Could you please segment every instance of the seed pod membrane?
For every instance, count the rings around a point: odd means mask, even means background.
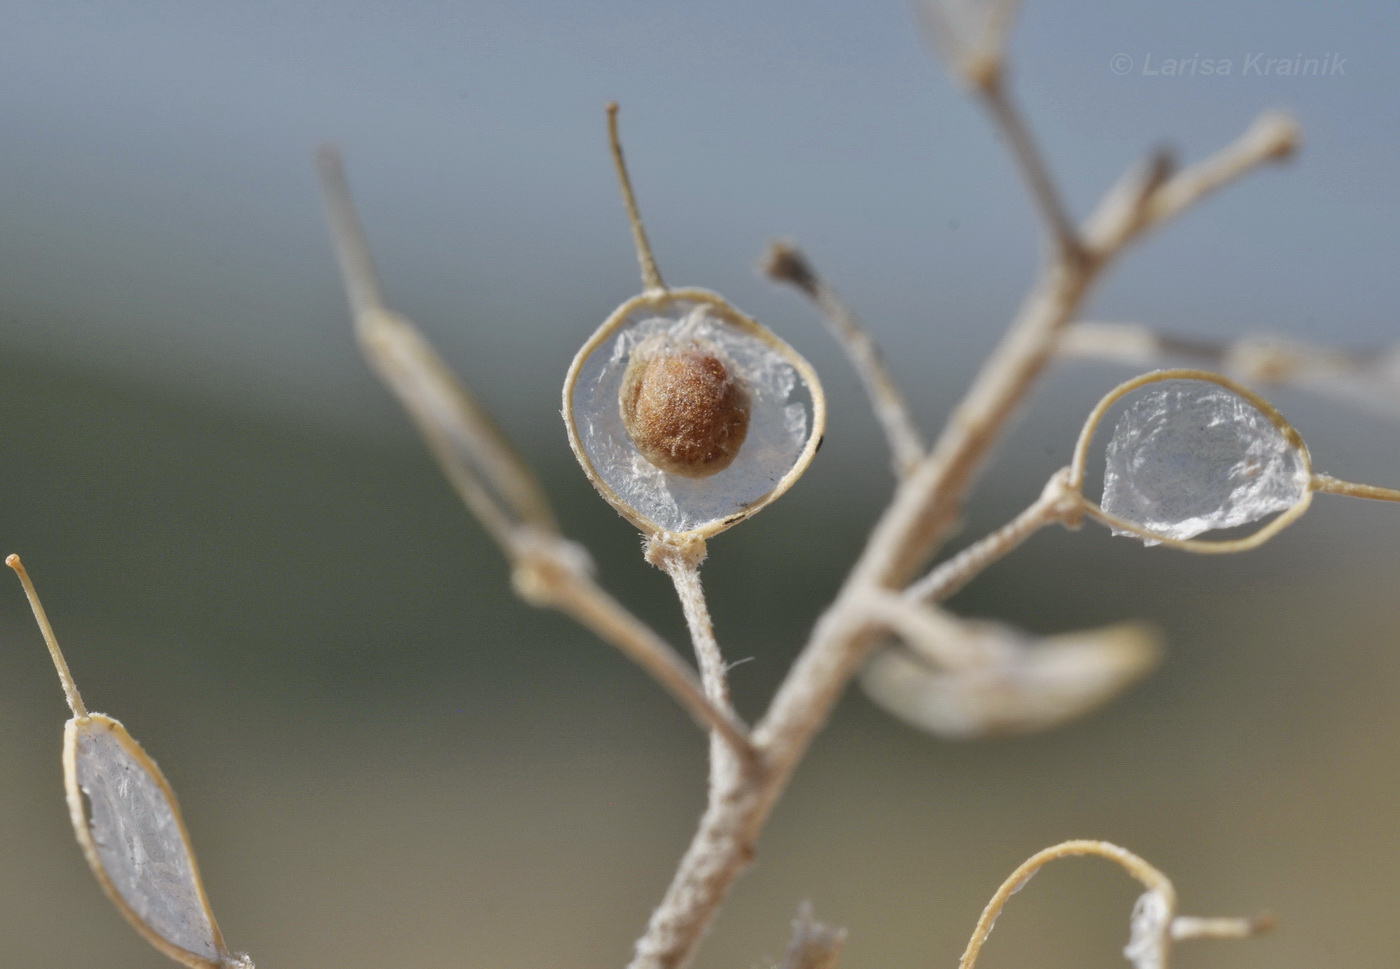
[[[193,853],[173,792],[154,762],[118,721],[100,714],[72,718],[66,725],[64,759],[67,796],[76,836],[99,882],[117,907],[153,945],[178,962],[202,969],[233,969],[252,966],[245,956],[229,954],[206,899]]]
[[[691,289],[645,293],[623,304],[580,350],[565,381],[564,408],[571,444],[592,483],[617,510],[645,532],[692,533],[702,538],[735,524],[782,493],[804,470],[818,445],[825,418],[824,401],[812,367],[779,338],[711,292]]]
[[[1107,459],[1102,508],[1110,514],[1173,539],[1187,539],[1207,531],[1243,525],[1296,506],[1309,494],[1310,470],[1307,455],[1295,433],[1288,433],[1253,403],[1223,385],[1199,380],[1168,380],[1139,391],[1119,419],[1106,451]]]

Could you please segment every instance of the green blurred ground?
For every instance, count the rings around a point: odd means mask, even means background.
[[[686,840],[701,803],[703,744],[689,723],[638,672],[565,621],[514,602],[500,562],[406,432],[389,440],[260,419],[32,357],[1,360],[0,552],[20,551],[39,585],[90,707],[120,717],[160,762],[180,794],[224,933],[268,969],[421,966],[566,968],[621,965]],[[782,953],[788,921],[802,899],[851,931],[847,969],[952,966],[987,895],[1026,854],[1064,837],[1108,837],[1142,853],[1176,876],[1186,909],[1203,914],[1277,912],[1282,926],[1274,938],[1183,949],[1180,967],[1388,965],[1397,939],[1389,888],[1400,854],[1393,818],[1400,804],[1395,509],[1321,500],[1303,523],[1252,557],[1204,561],[1109,540],[1101,531],[1043,535],[954,604],[1046,631],[1147,616],[1166,627],[1172,652],[1154,679],[1095,718],[1044,737],[956,746],[912,733],[852,694],[815,747],[702,956],[700,967],[754,967]],[[57,756],[66,709],[16,583],[0,604],[0,966],[129,969],[162,965],[101,897],[69,835]],[[853,553],[887,486],[885,471],[854,438],[871,430],[849,417],[857,433],[834,436],[809,479],[753,523],[715,542],[707,572],[715,615],[732,658],[741,706],[754,715]],[[1014,901],[985,955],[985,968],[1117,966],[1133,891],[1123,876],[1089,861],[1046,872]],[[635,538],[572,468],[545,401],[539,430],[526,442],[574,534],[598,549],[603,581],[679,643],[681,628],[664,582],[638,561]],[[1059,381],[1019,433],[966,534],[994,524],[1039,490],[1037,475],[1064,459],[1074,430],[1059,406],[1114,379]],[[1325,471],[1392,470],[1396,427],[1306,403],[1298,419]]]

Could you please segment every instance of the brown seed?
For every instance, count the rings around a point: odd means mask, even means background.
[[[705,478],[727,468],[735,459],[748,431],[750,412],[749,396],[721,358],[701,344],[635,352],[623,377],[620,401],[623,423],[638,451],[650,462],[665,472],[692,478]]]

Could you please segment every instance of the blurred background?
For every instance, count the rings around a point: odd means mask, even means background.
[[[868,320],[928,428],[937,427],[1014,310],[1034,271],[1039,233],[1003,145],[939,69],[906,3],[427,2],[9,2],[0,4],[0,551],[25,555],[89,705],[123,719],[178,790],[224,934],[267,969],[405,966],[619,967],[667,881],[702,805],[704,741],[676,707],[622,658],[561,618],[518,604],[496,551],[450,495],[397,409],[356,355],[312,173],[315,145],[340,142],[392,302],[426,329],[536,465],[572,536],[590,545],[605,585],[679,644],[684,631],[666,581],[639,560],[636,534],[595,496],[568,454],[557,392],[573,351],[639,280],[605,147],[603,102],[618,99],[629,160],[667,281],[716,288],[794,343],[823,373],[834,409],[823,455],[785,500],[713,543],[706,575],[717,622],[746,717],[757,716],[891,490],[887,465],[855,379],[809,310],[750,269],[770,238],[793,237]],[[1400,684],[1394,568],[1400,509],[1322,498],[1302,522],[1250,556],[1204,560],[1112,539],[1100,529],[1041,535],[953,601],[955,609],[1047,633],[1141,617],[1163,627],[1171,650],[1153,678],[1096,716],[1047,736],[957,745],[914,733],[852,691],[805,763],[698,962],[701,967],[758,966],[781,955],[799,901],[850,930],[850,969],[953,965],[986,898],[1024,856],[1065,837],[1107,837],[1141,853],[1175,876],[1186,910],[1206,915],[1275,911],[1282,927],[1268,939],[1185,947],[1179,966],[1388,965],[1399,938],[1389,896],[1400,857]],[[1093,4],[1029,3],[1014,43],[1019,91],[1072,207],[1082,214],[1125,166],[1164,140],[1192,161],[1230,140],[1264,107],[1294,111],[1308,139],[1297,160],[1249,179],[1137,248],[1098,293],[1089,313],[1204,339],[1265,331],[1366,351],[1399,341],[1400,89],[1394,3]],[[6,966],[130,968],[165,965],[105,902],[73,842],[61,794],[61,695],[17,583],[0,606],[0,931]],[[1010,908],[983,958],[986,967],[1118,965],[1135,886],[1099,861],[1047,870]],[[1080,363],[1054,370],[984,479],[960,543],[1024,507],[1068,456],[1083,413],[1128,370]],[[1400,423],[1296,392],[1271,395],[1307,438],[1320,471],[1400,486]],[[1245,73],[1248,61],[1334,56],[1326,77]]]

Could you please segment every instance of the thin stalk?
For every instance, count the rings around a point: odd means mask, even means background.
[[[619,107],[615,101],[607,104],[609,138],[611,153],[620,187],[640,266],[644,291],[664,291],[666,287],[657,267],[633,189],[620,141],[617,118]]]
[[[1079,515],[1080,506],[1073,493],[1068,493],[1065,484],[1066,472],[1061,472],[1052,478],[1040,497],[1008,523],[942,563],[906,590],[905,594],[910,600],[934,603],[945,601],[979,575],[990,565],[1009,554],[1040,529],[1052,524],[1072,521]]]
[[[771,247],[763,265],[763,271],[772,279],[790,284],[808,297],[842,347],[865,388],[874,413],[886,436],[896,477],[903,478],[910,473],[926,453],[926,446],[901,392],[889,371],[877,345],[854,311],[812,267],[803,254],[793,246],[777,242]]]
[[[60,680],[69,708],[76,718],[84,718],[89,715],[73,678],[37,592],[18,554],[10,554],[5,561],[18,575],[37,621]]]
[[[1325,474],[1314,474],[1311,481],[1312,489],[1319,492],[1383,501],[1400,502],[1400,490],[1344,481]]]

